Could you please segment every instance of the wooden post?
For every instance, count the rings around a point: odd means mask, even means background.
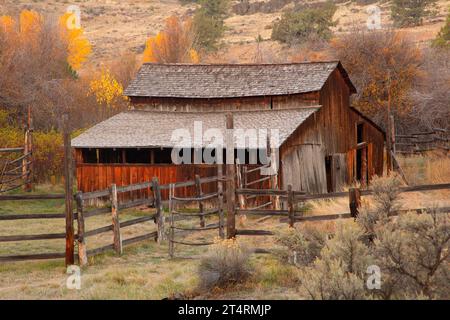
[[[217,168],[218,186],[217,184],[218,192],[218,198],[219,228],[219,236],[221,239],[225,239],[224,224],[223,197],[223,171],[222,164],[218,164]]]
[[[367,145],[361,149],[361,186],[362,188],[366,188],[367,186],[367,182],[368,172],[367,167],[368,169],[367,162],[367,153],[368,155],[367,149]]]
[[[24,155],[29,155],[23,158],[22,165],[23,163],[22,169],[23,177],[25,184],[23,189],[27,192],[32,192],[32,133],[33,129],[32,128],[31,107],[29,105],[27,115],[27,122],[25,135],[24,148]]]
[[[173,206],[173,202],[172,198],[174,194],[174,187],[171,183],[169,186],[169,201],[170,221],[169,240],[169,254],[170,258],[174,258],[174,235],[175,237],[174,230],[174,215],[173,210],[174,210]]]
[[[288,194],[287,201],[289,220],[289,227],[294,227],[294,222],[295,224],[294,218],[295,220],[294,213],[295,215],[294,208],[294,197],[292,189],[292,185],[288,185]]]
[[[351,216],[351,217],[356,218],[359,212],[359,209],[361,205],[361,194],[360,189],[356,188],[350,188],[349,191],[349,205]]]
[[[29,161],[28,156],[28,146],[29,148],[28,138],[29,134],[28,127],[25,132],[24,140],[24,144],[23,155],[24,157],[22,161],[22,178],[24,181],[25,182],[24,187],[24,191],[30,191],[28,188],[28,166],[27,162]]]
[[[243,181],[241,173],[241,169],[242,167],[238,158],[236,160],[236,176],[238,188],[242,189],[243,187]],[[238,195],[239,205],[240,209],[244,209],[246,208],[245,197],[244,195]]]
[[[227,215],[227,237],[228,239],[236,237],[235,214],[235,174],[234,157],[233,124],[233,116],[231,113],[227,114],[226,123],[227,132],[226,137],[226,156],[226,193]]]
[[[390,116],[391,134],[391,147],[392,153],[395,157],[396,152],[396,148],[395,127],[394,116],[392,115]],[[394,160],[392,161],[394,162]],[[392,164],[394,165],[394,163]]]
[[[198,198],[201,198],[203,194],[202,191],[200,176],[199,175],[195,175],[195,180],[196,194]],[[200,199],[198,202],[199,210],[200,213],[204,213],[204,208],[203,203]],[[205,220],[204,216],[200,216],[200,227],[203,228],[205,227]]]
[[[72,189],[73,185],[72,162],[72,155],[70,135],[69,128],[69,120],[68,115],[63,115],[64,127],[64,131],[63,135],[64,145],[64,165],[65,187],[65,204],[66,226],[66,243],[65,262],[66,266],[74,264],[74,237],[73,214],[73,194]]]
[[[164,219],[161,195],[158,179],[159,178],[155,177],[152,180],[152,187],[154,195],[156,212],[157,234],[158,232],[157,240],[158,244],[162,244],[161,243],[164,239]]]
[[[119,213],[118,209],[118,205],[117,188],[116,184],[112,184],[111,187],[111,212],[112,218],[113,234],[113,238],[114,250],[115,250],[117,254],[122,254],[123,251],[122,246],[122,239],[120,229]]]
[[[85,237],[84,238],[85,229],[85,225],[83,209],[83,204],[82,193],[78,192],[76,196],[77,210],[77,222],[78,230],[77,235],[78,233],[78,253],[79,265],[82,267],[87,265],[88,263],[86,244]]]

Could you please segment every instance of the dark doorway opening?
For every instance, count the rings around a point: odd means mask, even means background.
[[[357,125],[357,144],[364,142],[364,124],[362,123],[358,124]]]
[[[326,178],[327,184],[327,192],[332,192],[334,191],[332,179],[333,179],[332,174],[332,156],[326,156],[325,159]]]
[[[359,181],[361,181],[362,175],[362,149],[358,149],[357,151],[356,158],[356,179]]]

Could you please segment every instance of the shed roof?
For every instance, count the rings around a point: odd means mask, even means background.
[[[210,112],[197,113],[193,112],[161,112],[133,110],[118,114],[96,125],[72,140],[72,146],[76,148],[127,148],[170,147],[179,146],[176,141],[172,140],[172,134],[174,130],[181,129],[190,134],[193,140],[195,122],[201,122],[203,134],[207,129],[218,129],[224,138],[226,133],[226,113]],[[234,129],[279,129],[279,140],[278,147],[293,133],[295,129],[312,114],[318,110],[320,106],[304,108],[279,110],[270,110],[254,112],[248,111],[233,112]],[[205,148],[214,138],[204,138],[201,144]],[[193,142],[182,147],[192,147]],[[249,139],[250,143],[255,143],[254,140]],[[234,133],[236,143],[237,132]]]
[[[279,64],[158,64],[148,63],[143,65],[124,93],[128,97],[165,97],[188,98],[223,98],[294,94],[319,91],[334,70],[338,67],[352,93],[356,91],[340,61],[326,61],[324,62],[314,62]]]

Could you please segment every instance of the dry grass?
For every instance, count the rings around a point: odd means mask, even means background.
[[[251,280],[228,289],[198,296],[194,289],[198,287],[197,269],[200,257],[205,255],[207,248],[175,245],[175,259],[169,259],[167,243],[159,245],[149,240],[142,243],[125,248],[122,257],[115,256],[112,252],[90,258],[89,265],[82,273],[82,289],[78,291],[67,290],[65,286],[66,276],[63,260],[4,263],[0,265],[0,299],[159,299],[180,293],[199,298],[230,299],[301,299],[296,288],[296,275],[293,269],[280,263],[273,255],[252,255],[251,262],[256,271]],[[416,178],[417,183],[450,182],[449,158],[434,156],[432,157],[408,157],[400,160],[408,178]],[[25,220],[13,222],[0,221],[0,235],[33,234],[64,231],[64,221],[54,220]],[[64,212],[63,202],[59,200],[19,202],[5,201],[0,207],[0,215],[12,213],[39,213]],[[58,251],[64,251],[64,241],[53,240],[4,243],[0,246],[0,255]],[[416,208],[435,205],[450,206],[450,191],[445,191],[402,193],[400,199],[402,208]],[[347,198],[338,198],[331,200],[308,201],[308,215],[341,213],[349,211]],[[281,223],[278,218],[263,219],[249,216],[240,220],[239,228],[278,231],[288,229],[287,223]],[[248,248],[279,249],[272,236],[248,237],[243,236],[239,238]],[[153,222],[147,222],[133,227],[122,228],[125,239],[155,229]],[[179,239],[187,241],[209,241],[217,235],[217,230],[199,233],[178,235]],[[108,232],[87,240],[88,248],[112,243],[112,233]],[[87,219],[87,230],[111,224],[109,215],[104,215]],[[121,221],[152,213],[151,211],[135,209],[121,212]],[[335,222],[308,222],[326,233],[334,232]],[[37,192],[61,192],[61,187],[43,186],[38,188]],[[198,219],[190,221],[177,222],[181,226],[198,226]],[[370,205],[372,201],[370,197],[363,197],[364,201]],[[218,222],[211,218],[206,223]]]

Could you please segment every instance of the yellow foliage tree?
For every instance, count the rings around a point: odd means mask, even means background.
[[[103,69],[98,79],[95,79],[90,82],[90,88],[89,95],[94,95],[98,104],[102,107],[102,117],[108,116],[114,111],[118,109],[119,101],[126,99],[123,95],[123,87],[114,77],[108,69]]]
[[[81,28],[68,28],[68,20],[74,17],[72,13],[67,13],[60,18],[61,37],[67,45],[68,59],[68,64],[75,70],[79,70],[90,54],[92,49],[89,40],[84,37],[84,30]]]
[[[18,27],[16,25],[16,21],[10,16],[0,16],[0,32],[10,38],[14,39],[22,44],[32,48],[37,48],[45,35],[45,22],[43,16],[34,11],[24,10],[20,13]],[[79,70],[84,62],[86,61],[91,52],[91,45],[84,35],[84,30],[81,28],[68,28],[68,20],[73,17],[71,13],[66,13],[59,20],[59,26],[60,39],[64,44],[66,48],[67,58],[67,62],[73,70]]]
[[[164,29],[162,30],[154,37],[149,38],[146,42],[146,48],[144,52],[144,62],[167,63],[198,63],[200,59],[198,53],[194,48],[195,38],[191,20],[189,19],[183,22],[177,16],[171,16],[166,20]]]
[[[15,30],[15,23],[14,19],[10,16],[0,16],[0,31],[5,34],[10,34],[14,32]]]

